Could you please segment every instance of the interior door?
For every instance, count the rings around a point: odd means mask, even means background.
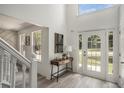
[[[104,60],[105,54],[105,50],[104,52],[105,46],[105,36],[104,34],[106,33],[102,33],[97,31],[98,32],[87,32],[83,33],[83,60],[84,64],[83,67],[84,65],[83,70],[84,74],[95,77],[102,79],[106,78],[105,77],[105,58]]]

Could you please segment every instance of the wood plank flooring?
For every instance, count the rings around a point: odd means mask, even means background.
[[[38,88],[118,88],[118,85],[114,84],[115,83],[108,82],[101,80],[86,76],[75,73],[71,73],[70,72],[66,73],[62,76],[59,78],[59,82],[58,82],[55,80],[48,80],[44,78],[46,77],[38,76]],[[17,83],[16,81],[17,87],[21,87],[22,83],[21,85],[21,81],[22,75],[20,74],[18,74],[17,79]],[[26,86],[29,87],[28,80],[28,73],[27,75],[27,81]]]

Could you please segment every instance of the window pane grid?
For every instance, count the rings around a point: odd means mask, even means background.
[[[113,32],[108,32],[108,74],[113,74]]]
[[[87,68],[88,70],[100,72],[101,71],[100,62],[100,58],[101,60],[100,55],[100,53],[101,41],[99,36],[95,35],[94,35],[88,38],[88,57]]]

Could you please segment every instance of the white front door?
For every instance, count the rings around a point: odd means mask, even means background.
[[[117,36],[118,37],[116,32],[114,31],[93,31],[91,32],[83,32],[82,35],[83,40],[82,43],[82,49],[83,65],[82,63],[83,74],[101,79],[110,81],[115,82],[116,82],[116,81],[118,77],[118,61],[119,63],[118,58],[118,40]]]

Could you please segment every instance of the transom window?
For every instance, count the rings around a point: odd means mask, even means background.
[[[79,15],[80,15],[93,12],[98,11],[109,8],[113,6],[112,4],[79,4]]]

